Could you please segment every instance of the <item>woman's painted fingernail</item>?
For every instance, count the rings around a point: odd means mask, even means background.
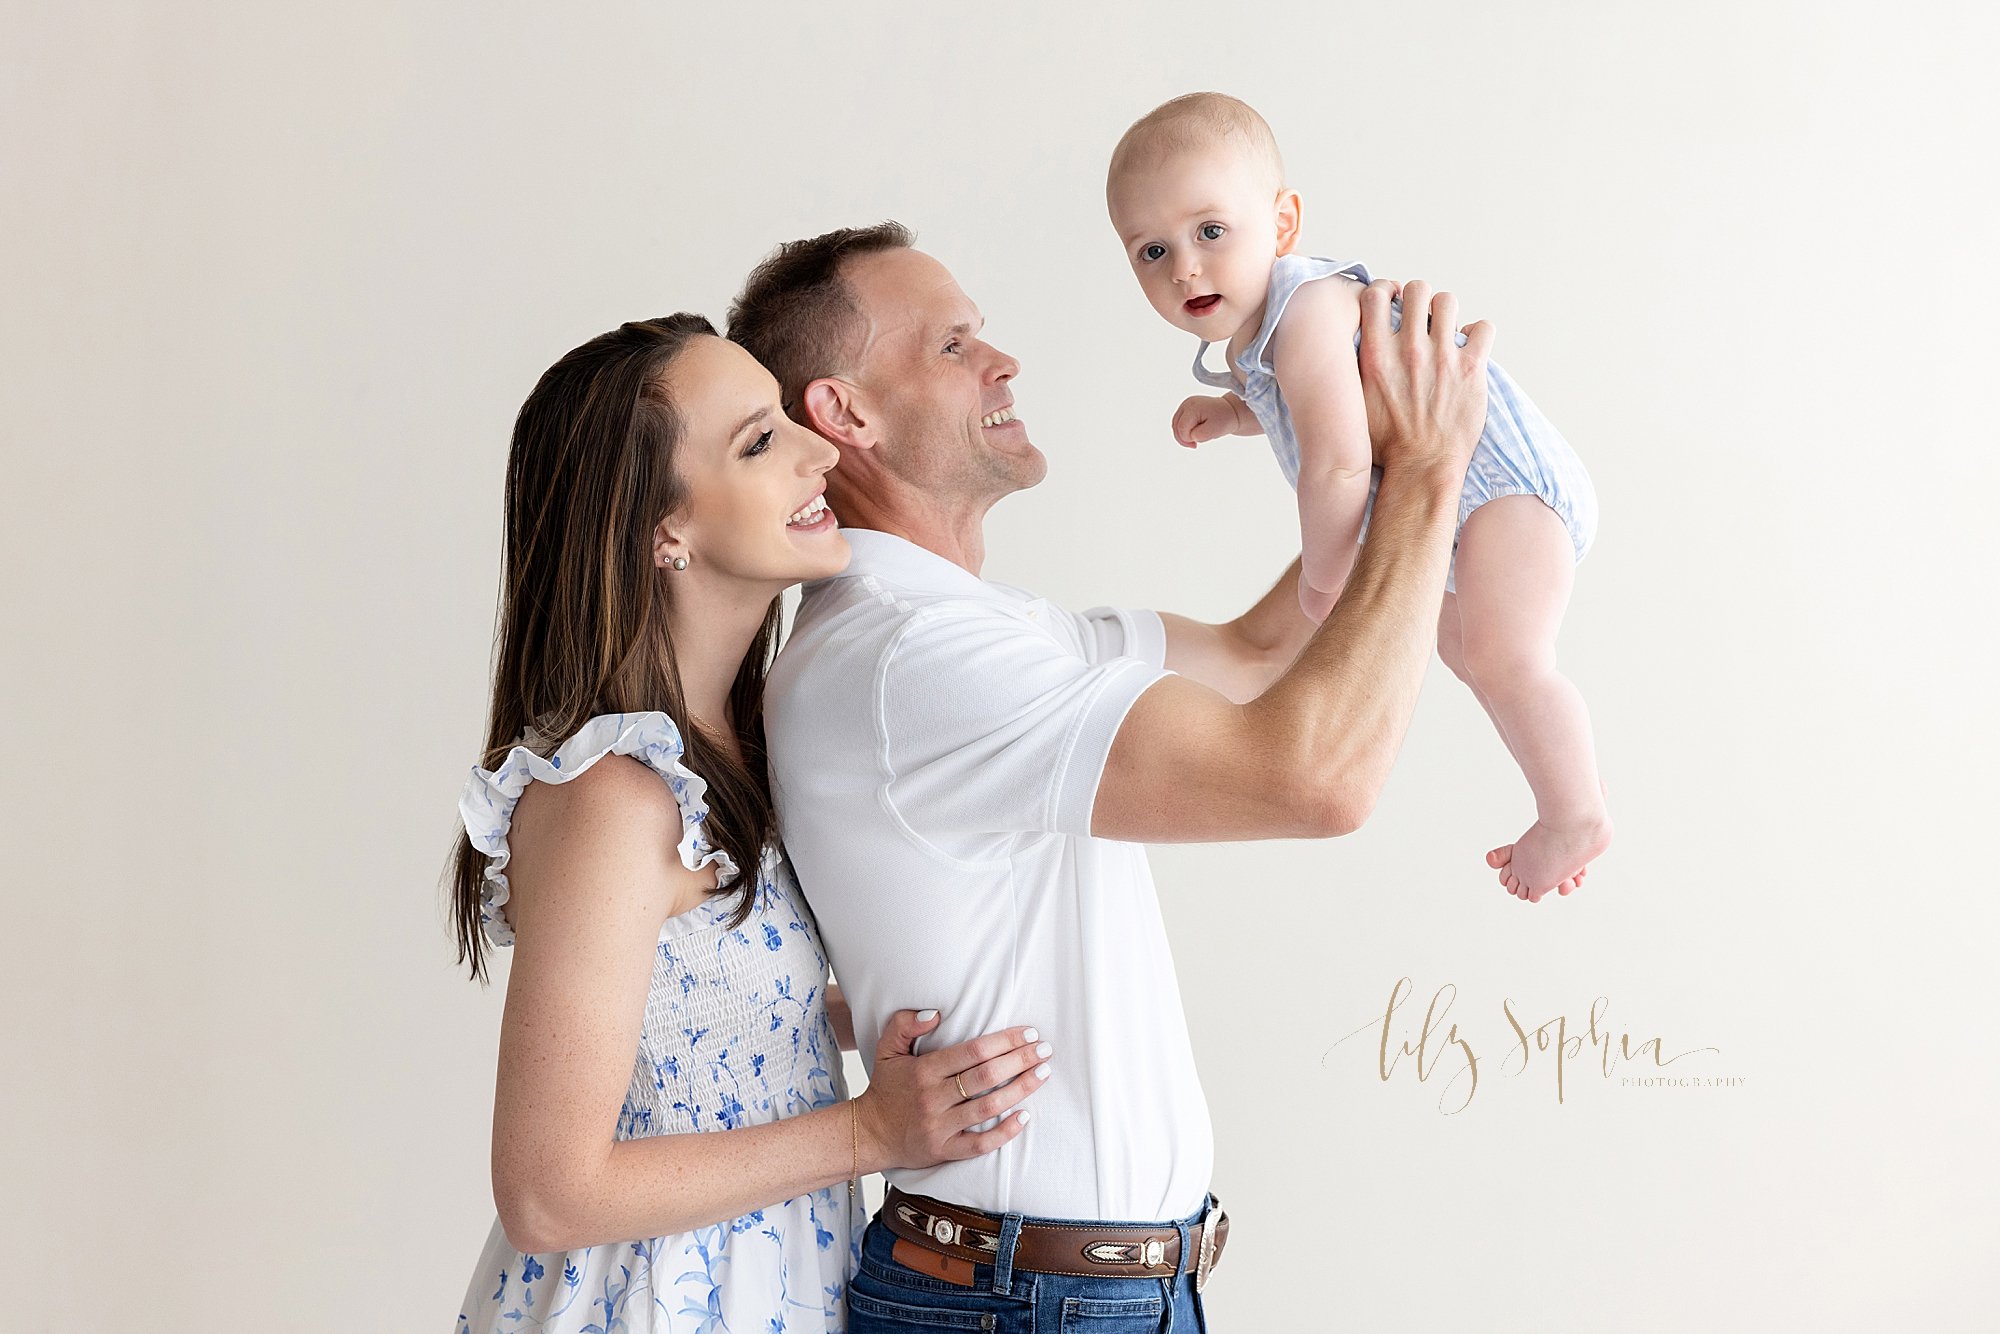
[[[1037,1077],[1046,1080],[1051,1074],[1051,1066],[1045,1063],[1037,1067],[1035,1073]]]
[[[1024,1041],[1033,1042],[1039,1038],[1038,1030],[1032,1027],[1024,1029]]]
[[[938,1014],[937,1009],[926,1009],[918,1012],[917,1016],[917,1021],[921,1023],[927,1023],[936,1018]]]
[[[1017,1110],[1015,1113],[1016,1118],[1021,1124],[1025,1125],[1030,1120],[1030,1113],[1025,1110]]]
[[[1036,1053],[1038,1057],[1045,1058],[1052,1055],[1052,1045],[1046,1042],[1041,1042],[1036,1049]]]

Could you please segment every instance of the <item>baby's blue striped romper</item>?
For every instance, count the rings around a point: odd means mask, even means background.
[[[1453,571],[1446,588],[1455,592],[1456,535],[1472,512],[1487,501],[1506,495],[1535,494],[1563,520],[1580,562],[1595,538],[1599,508],[1591,479],[1569,444],[1500,365],[1489,360],[1487,419],[1465,475],[1455,528]],[[1242,384],[1226,372],[1211,371],[1203,362],[1210,343],[1202,341],[1194,363],[1194,374],[1203,384],[1236,392],[1255,414],[1289,483],[1296,489],[1300,465],[1298,443],[1288,408],[1283,401],[1267,350],[1291,296],[1305,282],[1338,275],[1366,284],[1371,280],[1364,264],[1304,256],[1280,255],[1273,266],[1262,323],[1257,336],[1235,360]],[[1370,512],[1381,475],[1377,468],[1370,489]],[[1393,323],[1400,328],[1400,301]]]

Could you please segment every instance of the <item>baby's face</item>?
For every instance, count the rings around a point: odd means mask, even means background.
[[[1252,319],[1261,319],[1271,268],[1280,251],[1277,196],[1272,193],[1268,172],[1225,143],[1124,170],[1109,184],[1108,201],[1111,218],[1137,278],[1154,309],[1175,326],[1211,342],[1224,342]]]

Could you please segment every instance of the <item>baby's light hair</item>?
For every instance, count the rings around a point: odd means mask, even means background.
[[[1264,119],[1253,108],[1235,97],[1216,92],[1193,92],[1176,97],[1153,109],[1129,127],[1114,149],[1107,174],[1107,191],[1123,170],[1140,165],[1154,165],[1182,153],[1228,144],[1232,137],[1241,142],[1234,146],[1264,166],[1273,196],[1284,187],[1284,168],[1275,137]]]

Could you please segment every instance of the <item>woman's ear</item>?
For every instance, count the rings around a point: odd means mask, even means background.
[[[802,423],[836,445],[867,448],[875,443],[872,414],[857,386],[837,377],[824,377],[808,383],[800,398]]]
[[[1292,253],[1299,241],[1302,229],[1302,198],[1297,190],[1286,188],[1279,192],[1276,202],[1276,254],[1285,255]]]
[[[654,566],[670,572],[679,569],[685,569],[689,560],[689,544],[677,516],[668,516],[657,525],[653,535],[652,556]]]

